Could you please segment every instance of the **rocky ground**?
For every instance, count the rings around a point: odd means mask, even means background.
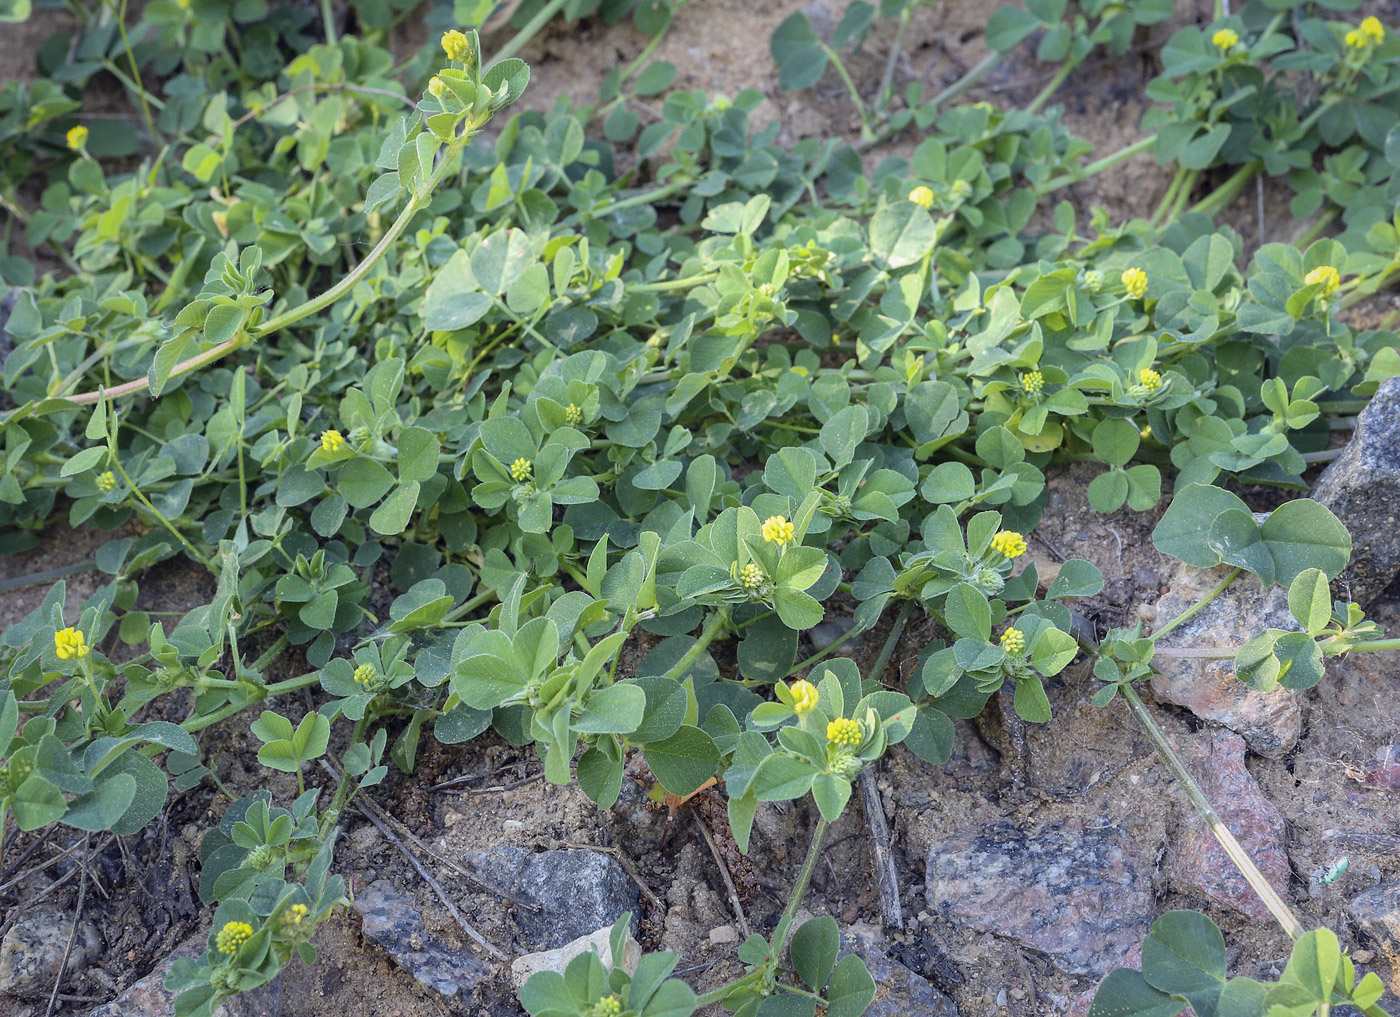
[[[1091,986],[1111,967],[1131,963],[1153,918],[1175,907],[1205,909],[1224,929],[1235,973],[1275,978],[1290,947],[1224,858],[1121,704],[1094,709],[1095,679],[1077,664],[1051,683],[1052,724],[1023,725],[1005,699],[959,729],[953,760],[937,768],[897,749],[875,774],[877,799],[891,827],[903,925],[882,929],[866,815],[855,805],[832,830],[808,900],[810,913],[832,915],[882,985],[873,1014],[984,1017],[1085,1013]],[[750,859],[731,850],[719,797],[708,792],[673,814],[652,809],[632,781],[613,810],[597,811],[578,790],[544,784],[534,757],[488,735],[464,746],[426,745],[414,776],[393,775],[347,825],[336,856],[354,891],[355,907],[320,931],[320,960],[235,1003],[226,1017],[517,1015],[517,982],[629,910],[640,948],[676,950],[681,971],[700,989],[734,976],[734,947],[748,931],[772,928],[815,816],[806,805],[760,811]],[[1365,655],[1331,663],[1322,686],[1308,692],[1248,693],[1221,665],[1182,660],[1153,681],[1151,709],[1271,881],[1308,924],[1334,927],[1357,960],[1400,988],[1400,707],[1393,658]],[[75,943],[54,1012],[97,1017],[168,1017],[172,1004],[160,985],[172,958],[201,949],[210,915],[197,899],[198,843],[228,803],[206,786],[172,797],[167,813],[136,838],[17,838],[0,874],[0,1016],[43,1016],[69,938]],[[1052,476],[1050,502],[1031,552],[1045,578],[1068,556],[1094,560],[1108,584],[1084,609],[1097,628],[1170,618],[1219,580],[1158,555],[1149,538],[1157,513],[1096,514],[1085,503],[1091,467]],[[657,55],[679,66],[678,86],[730,93],[757,86],[769,97],[758,116],[783,122],[783,140],[854,133],[854,117],[838,81],[792,96],[777,91],[767,38],[792,6],[770,1],[690,0]],[[1400,502],[1400,383],[1392,383],[1357,440],[1318,489],[1353,529],[1363,561],[1347,578],[1388,634],[1400,634],[1400,587],[1387,585],[1400,555],[1393,507]],[[527,103],[545,109],[560,94],[587,101],[605,71],[646,43],[633,28],[591,22],[551,32],[524,54],[536,68]],[[1151,43],[1174,26],[1159,26],[1130,57],[1086,68],[1061,91],[1069,127],[1109,151],[1135,136]],[[959,0],[920,11],[899,76],[942,87],[979,59],[986,5]],[[1217,604],[1174,632],[1173,645],[1227,645],[1287,616],[1253,581],[1240,581]],[[1144,156],[1076,195],[1123,218],[1152,209],[1167,178]],[[58,534],[33,551],[0,560],[0,581],[85,561],[108,535]],[[248,759],[246,720],[209,731],[208,763],[234,792],[270,775]],[[178,611],[208,601],[209,580],[171,563],[143,579],[143,608]],[[1048,74],[1024,58],[1010,61],[970,98],[1016,104],[1035,94]],[[1251,194],[1235,219],[1249,240],[1288,238],[1292,227],[1268,193],[1261,219]],[[55,26],[46,16],[0,36],[0,67],[26,73],[34,42]],[[25,615],[47,587],[41,584],[0,592],[0,628]],[[931,634],[912,623],[885,681],[902,680]],[[853,69],[858,78],[877,78],[886,40],[874,38]],[[1346,854],[1351,866],[1333,885],[1317,885],[1311,875]],[[74,604],[94,590],[100,577],[82,571],[68,578]],[[845,644],[868,667],[885,632]],[[809,7],[818,25],[839,15],[839,2]]]

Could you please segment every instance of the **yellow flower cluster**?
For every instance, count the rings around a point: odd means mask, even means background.
[[[1038,393],[1043,389],[1044,383],[1044,379],[1042,373],[1038,371],[1031,371],[1020,375],[1019,380],[1022,387],[1027,393],[1032,394]]]
[[[764,541],[784,545],[793,541],[795,534],[795,526],[782,515],[776,515],[770,517],[763,522],[761,530]]]
[[[812,711],[817,705],[819,696],[818,689],[806,680],[800,680],[791,686],[791,690],[793,697],[793,709],[798,717],[804,717]]]
[[[110,492],[114,490],[116,486],[116,479],[113,471],[105,471],[97,476],[96,481],[96,485],[101,492]]]
[[[335,453],[341,451],[345,446],[345,439],[341,432],[334,429],[330,429],[322,432],[320,439],[321,448],[328,453]]]
[[[89,136],[89,130],[86,126],[78,125],[69,130],[66,135],[66,143],[68,148],[75,152],[80,152],[84,150],[86,142]]]
[[[853,747],[859,745],[864,735],[861,725],[857,721],[847,718],[837,718],[828,724],[826,733],[828,741],[839,745]]]
[[[583,421],[583,411],[577,404],[571,403],[565,409],[565,422],[570,426],[578,427]]]
[[[1161,375],[1156,371],[1152,369],[1145,369],[1139,372],[1139,376],[1142,386],[1150,392],[1154,392],[1162,386],[1162,380]]]
[[[909,201],[925,209],[930,209],[934,201],[934,195],[931,189],[926,186],[921,185],[914,188],[907,197]]]
[[[1347,32],[1345,39],[1347,46],[1356,49],[1362,49],[1381,44],[1385,38],[1385,29],[1379,20],[1373,16],[1369,16],[1362,21],[1358,27]]]
[[[441,101],[448,95],[449,89],[445,82],[439,77],[435,75],[430,79],[428,87],[428,92],[433,96]]]
[[[1022,533],[1007,530],[996,533],[993,537],[990,545],[993,550],[1001,553],[1012,560],[1022,555],[1027,551],[1027,544]]]
[[[588,1017],[618,1017],[624,1011],[620,998],[614,994],[598,1000],[587,1010]]]
[[[1338,271],[1334,266],[1324,265],[1313,269],[1305,277],[1305,285],[1322,285],[1320,296],[1324,298],[1329,297],[1340,288],[1340,276]]]
[[[375,668],[372,664],[365,663],[357,666],[353,673],[352,677],[355,682],[362,686],[368,686],[374,682],[377,677],[377,672]]]
[[[68,627],[55,633],[54,638],[56,655],[63,660],[75,659],[87,656],[90,651],[86,643],[84,633],[73,627]]]
[[[532,462],[522,457],[515,460],[509,467],[509,472],[512,479],[518,482],[523,482],[527,480],[532,476],[533,466]]]
[[[756,590],[762,586],[765,580],[764,571],[756,564],[751,562],[738,571],[738,579],[741,586],[750,591]]]
[[[1223,52],[1227,52],[1240,42],[1240,37],[1236,31],[1227,27],[1216,31],[1212,37],[1212,44],[1217,48]]]
[[[473,53],[468,38],[463,32],[456,30],[450,30],[442,35],[441,44],[443,49],[448,58],[467,65],[473,58]]]
[[[1013,627],[1007,629],[1000,637],[1001,648],[1008,653],[1022,653],[1025,648],[1025,637],[1021,631]]]
[[[252,936],[254,931],[250,925],[244,922],[232,921],[227,923],[221,928],[216,937],[215,946],[220,953],[235,954],[247,940]]]
[[[1130,298],[1135,299],[1140,299],[1145,296],[1148,286],[1148,277],[1145,271],[1135,266],[1124,271],[1121,276],[1121,282]]]
[[[309,913],[307,905],[299,903],[290,906],[283,914],[283,923],[292,926],[300,926]]]

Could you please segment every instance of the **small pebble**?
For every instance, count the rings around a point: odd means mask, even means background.
[[[739,932],[733,925],[724,925],[712,929],[709,935],[710,942],[715,945],[720,945],[733,944],[739,942]]]

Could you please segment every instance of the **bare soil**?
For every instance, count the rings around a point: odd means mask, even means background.
[[[945,831],[979,830],[999,821],[1119,827],[1157,859],[1188,808],[1120,704],[1100,711],[1088,703],[1098,683],[1076,664],[1048,689],[1056,719],[1044,728],[1018,724],[995,700],[977,724],[962,722],[952,761],[932,767],[900,749],[880,769],[877,780],[894,835],[907,928],[891,936],[896,953],[954,997],[965,1016],[1061,1014],[1092,982],[1063,975],[1046,959],[995,935],[971,935],[940,922],[922,886],[929,841]],[[416,775],[392,774],[373,794],[376,803],[444,857],[457,862],[470,849],[506,844],[535,849],[593,845],[620,852],[643,887],[642,946],[676,950],[682,970],[715,963],[692,977],[703,988],[732,974],[731,947],[711,944],[710,930],[737,922],[718,865],[697,824],[706,823],[723,850],[727,839],[717,798],[668,815],[645,807],[641,785],[629,780],[615,809],[597,811],[578,790],[532,781],[538,761],[490,735],[450,748],[425,739]],[[1335,887],[1310,891],[1308,873],[1337,856],[1338,833],[1400,835],[1400,792],[1365,789],[1350,776],[1400,729],[1392,661],[1362,658],[1331,664],[1323,685],[1304,696],[1304,733],[1298,748],[1279,760],[1249,759],[1250,770],[1287,818],[1293,902],[1307,924],[1329,924],[1357,949],[1343,906],[1347,896],[1377,880],[1400,877],[1396,854],[1351,848],[1351,873]],[[198,842],[229,803],[207,785],[172,798],[166,814],[141,834],[95,852],[84,914],[98,925],[108,947],[97,968],[68,986],[56,1012],[80,1015],[149,973],[180,943],[207,927],[210,910],[197,902]],[[811,136],[857,136],[855,113],[840,81],[831,73],[812,91],[780,93],[768,37],[796,5],[768,0],[689,0],[655,56],[679,67],[676,87],[729,94],[757,87],[766,97],[754,120],[781,122],[780,144]],[[421,1017],[515,1012],[500,979],[472,999],[445,1001],[423,989],[360,935],[353,912],[322,929],[318,964],[283,973],[265,1017]],[[1100,628],[1149,616],[1172,565],[1149,542],[1158,513],[1097,514],[1085,502],[1093,468],[1077,467],[1051,477],[1049,506],[1031,551],[1043,570],[1068,557],[1085,557],[1101,567],[1108,586],[1082,609]],[[1069,127],[1104,154],[1136,139],[1155,47],[1200,11],[1182,4],[1176,22],[1151,28],[1126,58],[1101,60],[1072,76],[1056,97]],[[612,27],[595,20],[550,30],[523,52],[534,70],[525,105],[546,110],[561,96],[587,104],[607,71],[633,58],[647,41],[629,22]],[[982,58],[986,2],[952,0],[919,11],[894,81],[922,80],[936,92]],[[814,816],[799,806],[760,812],[750,865],[733,866],[747,919],[758,930],[782,908]],[[817,872],[807,908],[846,923],[880,921],[862,810],[853,806],[831,832],[827,857]],[[337,867],[357,889],[384,877],[417,896],[432,934],[472,947],[396,846],[360,816],[351,816],[337,851]],[[1106,206],[1115,221],[1152,213],[1168,179],[1148,156],[1141,156],[1073,190],[1084,223],[1092,206]],[[1210,911],[1223,927],[1239,973],[1272,978],[1288,951],[1281,932],[1220,912],[1157,878],[1153,887],[1160,910],[1186,906]],[[7,871],[36,870],[0,892],[0,926],[26,908],[72,866],[57,854],[81,841],[59,831],[43,841],[20,836],[6,852]],[[258,766],[244,717],[205,732],[207,762],[235,795],[261,785],[289,798],[295,782]],[[62,529],[29,553],[0,559],[0,582],[85,562],[110,535]],[[508,953],[518,952],[503,904],[428,858],[427,862],[472,926]],[[170,563],[141,578],[143,608],[178,612],[208,602],[211,582],[191,567]],[[1050,75],[1022,49],[965,97],[1009,106],[1028,102]],[[0,75],[32,78],[32,55],[44,37],[65,26],[64,16],[41,11],[29,23],[0,30]],[[1268,190],[1262,217],[1255,193],[1243,194],[1230,211],[1247,244],[1292,236],[1285,199]],[[0,593],[0,629],[21,618],[43,599],[47,583]],[[850,69],[858,82],[874,83],[882,69],[888,38],[876,31]],[[885,681],[908,675],[931,633],[913,624]],[[92,570],[67,578],[70,613],[106,579]],[[1183,710],[1155,708],[1171,735],[1185,738],[1204,725]],[[1400,597],[1394,587],[1371,611],[1390,634],[1400,633]],[[819,28],[836,23],[843,3],[822,0],[805,8]],[[849,645],[862,664],[869,667],[886,632],[882,629]],[[39,1017],[45,1003],[0,999],[0,1016]],[[918,139],[907,136],[867,155],[870,166],[886,155],[907,156]],[[409,23],[395,42],[406,53],[427,35]],[[429,785],[466,774],[478,778],[449,792],[429,793]],[[71,909],[76,897],[71,877],[50,898]],[[294,654],[276,665],[286,676],[303,672]],[[658,112],[649,100],[636,106],[644,121]]]

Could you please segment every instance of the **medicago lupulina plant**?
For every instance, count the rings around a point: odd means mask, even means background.
[[[0,270],[20,287],[8,323],[0,515],[5,551],[29,548],[55,520],[116,533],[91,563],[111,580],[67,618],[64,582],[0,638],[0,826],[139,833],[169,794],[209,779],[198,735],[218,724],[247,724],[263,766],[296,776],[296,797],[280,804],[264,789],[232,803],[201,844],[201,899],[216,906],[207,953],[172,970],[180,1014],[202,1014],[275,976],[346,896],[331,857],[345,807],[394,768],[412,773],[423,736],[456,745],[491,731],[538,754],[545,777],[611,807],[636,760],[673,797],[722,781],[735,841],[746,850],[761,805],[811,796],[820,818],[777,929],[740,946],[744,975],[702,995],[672,977],[676,957],[652,953],[630,974],[591,955],[527,983],[521,999],[534,1015],[680,1014],[717,1001],[742,1014],[863,1012],[875,985],[829,918],[793,925],[828,825],[846,809],[858,776],[898,743],[933,764],[950,758],[955,719],[975,717],[1003,686],[1026,721],[1054,722],[1044,681],[1089,656],[1104,707],[1121,695],[1209,820],[1213,813],[1136,692],[1169,628],[1086,633],[1072,606],[1104,585],[1094,565],[1070,559],[1047,585],[1024,560],[1056,463],[1095,461],[1094,509],[1147,511],[1172,494],[1154,539],[1168,555],[1286,587],[1300,632],[1267,632],[1230,654],[1252,684],[1316,685],[1327,654],[1396,647],[1330,588],[1352,549],[1346,529],[1316,502],[1287,500],[1261,523],[1230,486],[1307,491],[1306,467],[1327,457],[1331,422],[1351,418],[1400,364],[1392,330],[1354,328],[1341,312],[1389,283],[1400,265],[1393,173],[1400,49],[1395,33],[1261,0],[1167,42],[1147,137],[1098,160],[1060,124],[1054,90],[1098,47],[1122,53],[1136,28],[1166,16],[1154,5],[1036,3],[992,18],[993,56],[940,96],[863,90],[841,61],[881,17],[908,26],[914,4],[853,5],[830,43],[791,18],[773,39],[786,87],[835,65],[862,117],[862,141],[781,145],[748,120],[760,96],[669,91],[676,69],[643,56],[608,79],[595,106],[520,112],[478,136],[528,85],[528,68],[512,55],[562,4],[548,3],[488,65],[475,32],[449,27],[439,49],[397,68],[384,43],[403,6],[356,2],[362,39],[302,10],[249,34],[241,61],[225,59],[226,30],[259,12],[151,2],[136,21],[84,20],[49,81],[0,93],[0,195],[32,248],[54,252],[67,269],[38,279],[13,257]],[[1211,827],[1308,956],[1276,988],[1229,987],[1210,932],[1195,919],[1164,917],[1149,943],[1200,942],[1207,989],[1154,967],[1104,983],[1115,1013],[1165,1013],[1181,995],[1204,1017],[1230,992],[1234,1013],[1325,1010],[1337,992],[1376,1013],[1373,991],[1321,932],[1305,933],[1216,817]],[[1155,216],[1122,224],[1063,200],[1064,188],[1150,150],[1171,180]],[[76,117],[78,88],[96,67],[127,83],[151,146],[133,168],[103,163],[117,142]],[[1287,180],[1305,234],[1255,249],[1211,216],[1259,174]],[[1027,109],[952,102],[1034,33],[1055,77]],[[166,620],[139,605],[144,570],[177,556],[214,577],[211,602]],[[900,691],[885,686],[886,665],[916,610],[941,631]],[[881,653],[867,674],[833,651],[891,616]],[[906,130],[922,135],[911,155],[866,172],[859,150]],[[819,648],[807,636],[837,604],[853,615],[847,635]],[[32,209],[21,192],[35,152],[59,167]],[[306,784],[338,729],[345,740],[331,788]],[[627,98],[664,93],[658,120],[642,127]],[[671,20],[666,7],[633,13],[655,44]],[[370,608],[376,568],[398,590],[385,612]],[[287,695],[317,689],[309,714]],[[310,670],[275,678],[288,656]]]

